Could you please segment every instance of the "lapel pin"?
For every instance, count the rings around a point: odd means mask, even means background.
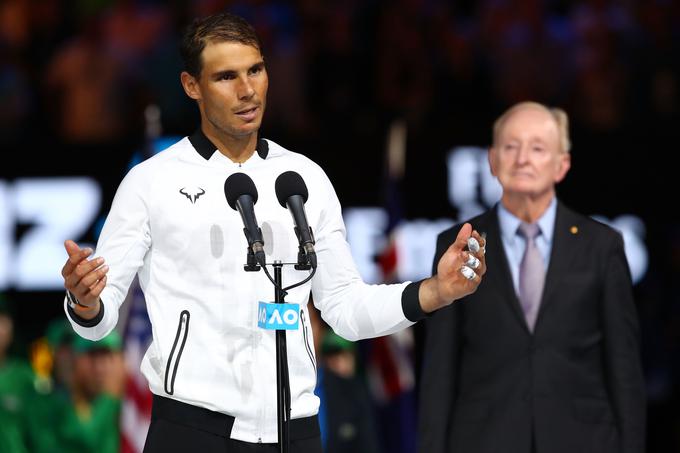
[[[576,235],[578,232],[578,227],[576,226],[571,226],[570,229],[571,234]]]

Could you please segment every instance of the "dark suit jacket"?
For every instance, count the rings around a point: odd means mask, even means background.
[[[637,453],[645,451],[645,397],[639,353],[638,321],[632,294],[632,285],[621,236],[611,228],[572,211],[558,202],[552,248],[541,305],[533,334],[529,331],[514,288],[500,233],[497,212],[493,209],[471,220],[474,229],[487,234],[486,254],[488,270],[475,293],[439,311],[428,319],[420,387],[419,452],[424,453],[530,453],[533,445],[535,453]],[[447,247],[453,242],[460,227],[456,226],[438,236],[434,268]]]

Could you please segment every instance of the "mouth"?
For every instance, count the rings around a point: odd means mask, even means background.
[[[254,120],[257,116],[259,112],[259,106],[251,107],[237,111],[236,110],[235,115],[242,119],[242,120],[246,122],[250,122]]]

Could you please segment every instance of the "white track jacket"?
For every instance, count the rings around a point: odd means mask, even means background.
[[[390,334],[413,324],[403,312],[418,303],[417,298],[401,296],[408,284],[368,285],[362,282],[349,251],[339,201],[329,180],[320,167],[302,155],[287,150],[271,141],[260,139],[257,152],[241,166],[226,158],[200,131],[134,167],[120,184],[96,247],[96,256],[103,256],[109,266],[108,283],[101,296],[104,309],[93,322],[83,322],[65,303],[65,310],[78,335],[94,340],[104,337],[117,325],[118,311],[136,274],[144,292],[154,335],[141,367],[153,393],[236,417],[231,437],[245,442],[277,442],[275,332],[258,328],[257,309],[259,301],[274,301],[274,288],[263,272],[244,272],[247,244],[240,215],[227,204],[224,193],[225,178],[237,171],[251,176],[260,195],[254,210],[264,236],[267,262],[297,262],[298,245],[291,214],[277,202],[274,183],[278,175],[289,170],[299,172],[308,187],[307,217],[315,235],[319,269],[311,282],[289,291],[285,302],[299,304],[300,329],[287,332],[292,418],[310,417],[318,412],[319,400],[315,395],[316,367],[312,333],[306,306],[310,292],[325,321],[340,335],[351,340]],[[283,272],[284,287],[299,281],[309,274],[285,265]]]

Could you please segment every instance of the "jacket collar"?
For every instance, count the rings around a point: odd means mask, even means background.
[[[217,148],[203,132],[200,127],[192,135],[188,137],[192,145],[195,149],[205,160],[209,160],[217,150]],[[261,159],[266,159],[269,151],[268,142],[260,137],[257,143],[256,150]]]

